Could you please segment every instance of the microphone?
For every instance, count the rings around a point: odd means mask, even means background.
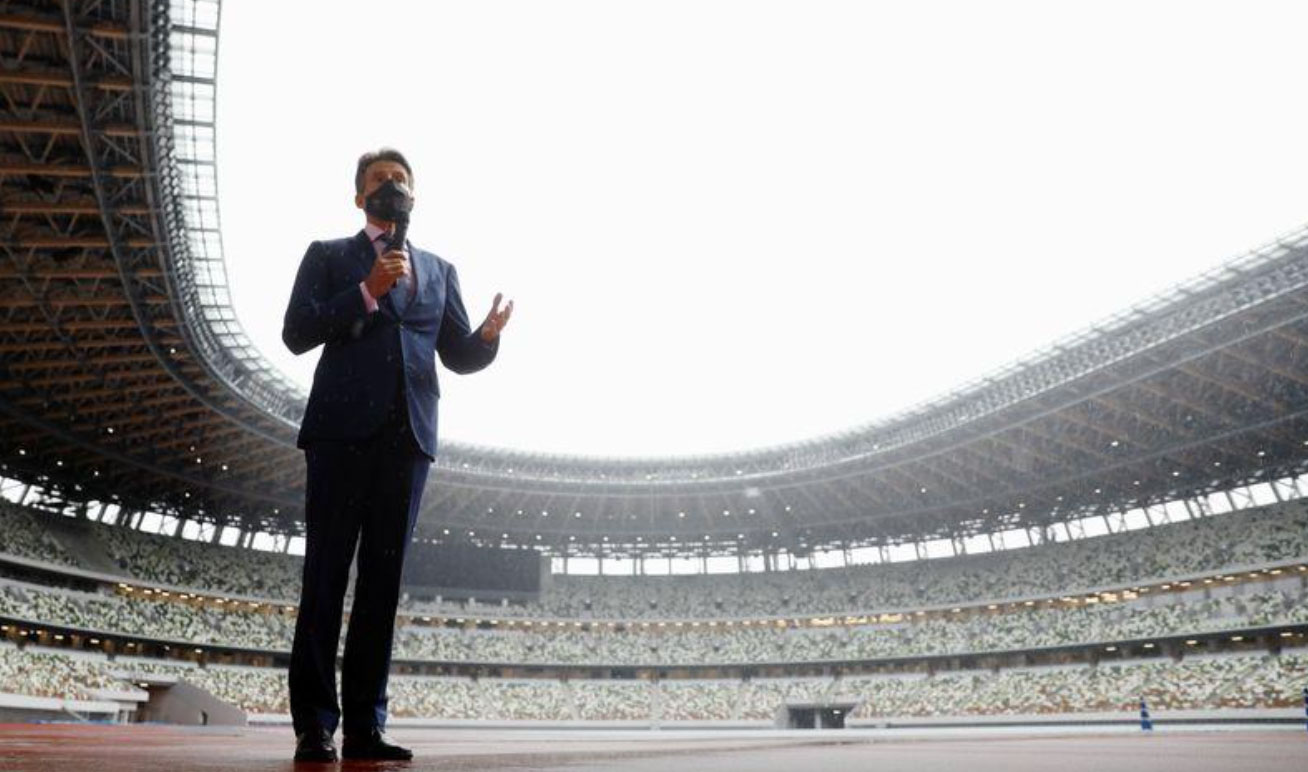
[[[395,221],[395,227],[393,233],[389,239],[389,244],[392,249],[396,249],[403,250],[406,239],[410,220],[408,211],[400,211],[396,213]]]

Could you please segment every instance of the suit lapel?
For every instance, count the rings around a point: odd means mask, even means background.
[[[406,238],[405,248],[410,257],[411,279],[414,283],[414,294],[406,306],[406,311],[413,308],[421,303],[424,297],[423,286],[427,278],[427,265],[422,260],[421,253]]]
[[[360,230],[356,235],[351,242],[351,247],[355,260],[363,269],[366,275],[375,259],[375,253],[368,237],[364,230]]]
[[[395,312],[395,307],[391,300],[391,292],[387,293],[386,298],[394,315],[398,318],[403,318],[409,316],[412,309],[419,305],[425,298],[424,285],[429,277],[427,273],[430,268],[429,263],[425,261],[420,251],[415,248],[411,242],[406,239],[404,248],[410,258],[410,281],[414,283],[413,296],[407,300],[403,313]]]

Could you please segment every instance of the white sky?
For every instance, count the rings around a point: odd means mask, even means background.
[[[1306,5],[1289,3],[729,2],[330,2],[224,0],[219,53],[218,167],[225,245],[234,302],[245,329],[270,358],[307,387],[319,350],[295,358],[280,343],[281,319],[299,261],[310,240],[353,235],[364,221],[353,205],[352,168],[359,153],[386,144],[401,148],[414,164],[418,202],[410,237],[458,266],[469,314],[477,325],[497,290],[517,302],[496,363],[471,377],[442,371],[441,438],[574,455],[676,455],[744,449],[803,439],[881,418],[962,384],[1308,221],[1308,100],[1304,100]]]

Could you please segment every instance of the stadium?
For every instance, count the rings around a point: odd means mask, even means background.
[[[1308,229],[1275,237],[1214,269],[917,407],[842,432],[747,452],[639,459],[566,456],[443,440],[426,488],[399,606],[389,687],[390,726],[427,758],[471,767],[664,769],[689,757],[709,769],[972,763],[979,769],[1092,768],[1109,753],[1115,769],[1144,769],[1162,754],[1188,769],[1292,768],[1302,756],[1308,665]],[[3,768],[183,768],[196,747],[239,768],[285,762],[291,738],[287,682],[305,548],[305,466],[295,439],[308,395],[255,348],[231,309],[218,224],[214,117],[219,0],[8,3],[0,15],[3,266],[0,270],[0,726]]]

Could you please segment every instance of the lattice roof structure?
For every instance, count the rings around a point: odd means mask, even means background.
[[[1046,524],[1300,474],[1308,462],[1308,234],[1294,232],[1010,366],[908,411],[834,435],[745,453],[635,459],[533,454],[443,441],[418,528],[421,537],[532,546],[558,554],[703,553],[862,545]],[[8,3],[0,14],[0,249],[0,473],[58,490],[71,508],[89,498],[251,530],[302,533],[303,459],[293,442],[306,395],[268,363],[240,329],[227,294],[214,167],[214,101],[219,4],[217,0]]]

